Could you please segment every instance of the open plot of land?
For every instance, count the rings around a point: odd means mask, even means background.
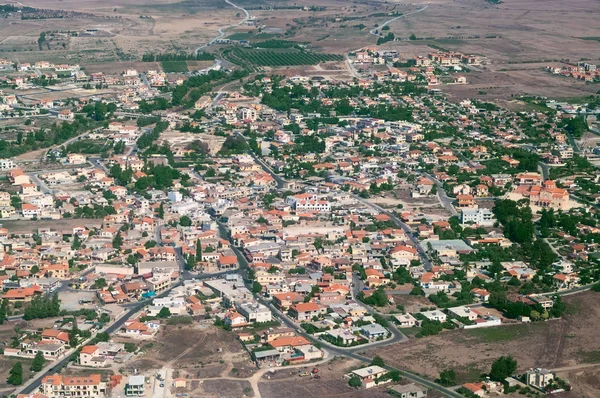
[[[379,355],[392,365],[426,375],[433,379],[443,370],[451,368],[456,371],[459,382],[472,381],[478,378],[480,374],[488,372],[493,361],[503,355],[512,355],[518,362],[520,372],[532,367],[542,367],[551,369],[590,363],[600,362],[600,351],[596,342],[597,331],[600,327],[600,310],[597,306],[598,294],[587,292],[563,298],[568,306],[567,313],[562,319],[536,323],[508,325],[492,328],[447,331],[436,336],[419,339],[412,339],[408,342],[369,351],[370,355]]]
[[[364,366],[363,364],[357,361],[344,358],[339,359],[337,358],[327,363],[318,366],[320,379],[314,379],[310,377],[299,377],[299,371],[311,371],[312,367],[308,366],[304,369],[286,369],[284,368],[275,370],[274,374],[265,374],[259,384],[259,389],[262,397],[269,398],[281,397],[282,391],[285,391],[285,395],[290,398],[297,397],[322,397],[329,396],[358,398],[361,397],[389,397],[384,388],[373,388],[368,390],[356,390],[348,386],[348,382],[343,378],[344,374],[351,370]]]
[[[189,326],[175,326],[165,325],[154,340],[151,348],[146,349],[142,356],[137,356],[135,360],[125,365],[125,369],[159,369],[165,366],[170,366],[179,372],[180,377],[199,378],[217,377],[224,373],[228,373],[232,367],[231,362],[249,362],[249,357],[233,334],[214,327],[201,328],[196,324]],[[139,342],[143,346],[149,342]],[[229,367],[223,366],[227,363]]]
[[[95,220],[93,219],[61,219],[59,220],[40,220],[36,221],[16,220],[2,220],[2,224],[4,228],[8,228],[11,232],[17,234],[30,233],[38,229],[48,228],[52,228],[58,231],[72,231],[73,228],[77,226],[85,226],[88,228],[99,228],[102,223],[102,219]]]

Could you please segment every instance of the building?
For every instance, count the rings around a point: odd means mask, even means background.
[[[7,170],[14,169],[16,166],[12,159],[0,159],[0,169],[3,170]]]
[[[387,370],[379,366],[371,366],[359,369],[353,371],[349,374],[345,376],[349,378],[357,376],[361,379],[362,387],[367,389],[388,382],[392,380],[383,380],[377,383],[377,379],[387,374]]]
[[[389,387],[388,391],[392,396],[400,398],[423,398],[427,396],[428,389],[424,387],[413,383],[405,385],[397,385]]]
[[[488,227],[494,226],[495,220],[493,212],[486,208],[479,208],[477,209],[462,209],[461,216],[461,222],[462,226],[469,225]]]
[[[366,337],[370,339],[380,339],[387,337],[388,331],[382,326],[376,323],[365,325],[360,328],[360,333]]]
[[[290,310],[290,313],[295,320],[302,321],[310,320],[314,317],[318,317],[321,313],[321,309],[318,304],[311,302],[306,303],[299,303],[292,306]]]
[[[526,372],[526,378],[527,384],[539,388],[544,388],[554,379],[554,375],[549,370],[540,368],[534,368],[536,369],[531,369]]]
[[[272,314],[270,310],[265,306],[258,303],[251,302],[241,304],[238,309],[241,314],[251,323],[259,323],[270,322],[272,319]]]
[[[138,375],[129,376],[128,381],[125,387],[125,396],[132,397],[143,396],[145,392],[145,380],[144,376]]]
[[[40,389],[41,393],[45,395],[49,398],[57,398],[67,396],[75,397],[98,398],[105,397],[106,389],[106,383],[101,381],[101,374],[93,374],[86,376],[73,376],[54,374],[56,375],[47,376],[42,379]]]

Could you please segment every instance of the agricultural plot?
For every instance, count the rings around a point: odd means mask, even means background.
[[[165,73],[183,73],[188,72],[188,66],[186,61],[161,61],[161,65],[162,69]]]
[[[341,61],[344,56],[333,54],[322,54],[304,51],[298,51],[286,50],[282,51],[251,49],[243,49],[237,48],[228,53],[230,61],[240,64],[252,64],[260,66],[282,66],[305,65],[315,65],[322,62],[335,61]]]

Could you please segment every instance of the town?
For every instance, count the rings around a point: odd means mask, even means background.
[[[409,52],[393,49],[397,41],[387,23],[404,15],[388,13],[393,18],[369,32],[378,42],[340,55],[316,52],[311,45],[278,38],[257,42],[221,34],[191,54],[145,54],[140,67],[94,73],[71,59],[57,64],[40,52],[36,62],[22,62],[3,52],[0,67],[0,286],[1,393],[19,398],[90,397],[276,397],[286,388],[291,395],[339,396],[453,397],[524,396],[592,397],[594,388],[578,371],[597,372],[598,351],[593,350],[599,314],[595,305],[600,291],[600,132],[597,122],[599,95],[570,99],[523,94],[514,98],[519,110],[478,96],[459,98],[447,92],[469,86],[494,61],[491,56],[431,47]],[[551,78],[598,83],[596,63],[560,61],[544,69]],[[255,27],[260,11],[225,2],[240,11],[238,26]],[[54,31],[39,37],[39,49],[71,36]],[[17,10],[3,5],[4,19],[16,18]],[[284,69],[286,65],[312,65],[303,71]],[[93,28],[84,35],[109,35]]]

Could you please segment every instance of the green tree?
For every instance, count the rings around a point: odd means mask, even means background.
[[[448,370],[441,371],[439,379],[435,381],[444,386],[452,386],[456,385],[456,375],[455,371],[451,369],[446,369]]]
[[[184,227],[188,227],[192,225],[192,220],[187,216],[185,215],[181,217],[179,221],[180,225]]]
[[[158,209],[158,213],[157,214],[160,219],[164,219],[164,209],[162,201]]]
[[[196,244],[196,261],[200,262],[201,260],[202,262],[202,245],[200,239],[197,239]]]
[[[384,361],[381,357],[377,356],[375,356],[372,360],[372,361],[370,365],[373,366],[378,366],[383,367],[385,366],[385,362]]]
[[[8,301],[7,299],[3,299],[0,305],[0,324],[3,324],[7,317],[8,313]]]
[[[118,231],[117,234],[113,240],[112,243],[113,248],[120,250],[123,243],[123,239],[121,235],[121,231]]]
[[[252,287],[252,292],[256,294],[260,293],[262,290],[262,285],[258,282],[254,281]]]
[[[185,269],[189,271],[194,269],[196,265],[196,260],[194,255],[190,254],[186,257]]]
[[[163,306],[158,314],[158,318],[167,318],[171,316],[171,313],[169,309],[170,308],[164,307]]]
[[[42,352],[38,351],[32,362],[30,369],[34,372],[38,372],[42,370],[46,362]]]
[[[490,374],[490,378],[495,381],[502,382],[508,377],[512,375],[517,369],[517,361],[513,357],[509,356],[502,356],[495,361],[494,361],[492,365]]]
[[[349,386],[354,388],[358,388],[362,386],[362,383],[360,377],[356,375],[351,375],[353,376],[349,379],[348,384]]]
[[[8,380],[7,378],[7,383],[13,385],[21,385],[23,381],[23,368],[21,363],[17,361],[10,370]]]

